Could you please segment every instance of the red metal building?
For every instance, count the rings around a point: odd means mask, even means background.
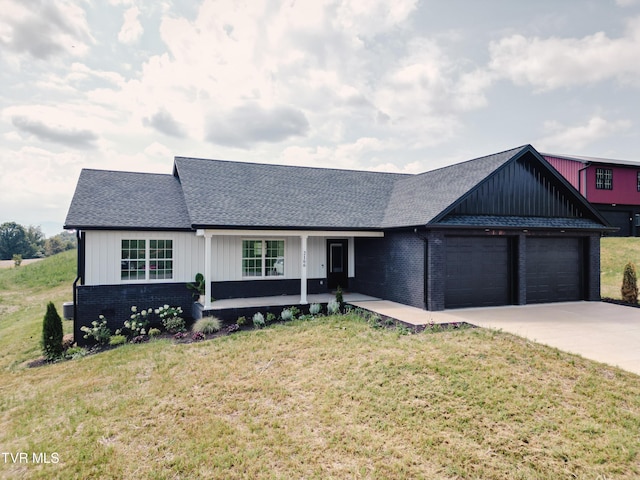
[[[609,234],[616,236],[640,236],[640,163],[636,162],[579,156],[572,156],[552,154],[542,154],[544,158],[578,190],[609,222],[613,226],[619,228],[618,232]]]

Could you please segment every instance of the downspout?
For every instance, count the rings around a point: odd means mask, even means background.
[[[579,169],[578,174],[578,189],[581,194],[582,194],[582,177],[581,173],[589,167],[591,166],[591,162],[587,162],[583,168]],[[587,197],[587,183],[585,178],[585,190],[583,195],[586,199]]]
[[[78,281],[83,280],[84,274],[84,237],[79,230],[76,231],[77,247],[77,275],[73,283],[73,302],[74,322],[74,326],[77,319],[77,287]]]

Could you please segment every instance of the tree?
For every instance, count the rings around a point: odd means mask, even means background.
[[[623,275],[623,281],[621,289],[622,299],[627,302],[635,304],[638,300],[638,291],[636,270],[633,263],[629,262],[625,267]]]
[[[43,322],[42,347],[44,356],[51,361],[56,359],[62,356],[63,348],[62,342],[63,340],[63,330],[62,321],[53,303],[49,302],[47,306],[47,311],[44,317]]]
[[[27,241],[30,247],[30,252],[28,252],[30,257],[40,257],[44,256],[45,236],[42,231],[40,226],[34,226],[30,225],[25,228],[25,233]]]
[[[14,222],[7,222],[0,225],[0,259],[6,260],[8,259],[12,259],[13,255],[21,255],[25,258],[30,257],[31,248],[24,227]]]
[[[45,243],[45,256],[51,256],[62,252],[65,250],[65,246],[58,236],[54,236],[47,239]]]

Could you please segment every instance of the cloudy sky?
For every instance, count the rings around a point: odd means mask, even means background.
[[[47,237],[60,232],[81,167],[171,173],[173,156],[181,156],[415,173],[530,143],[540,151],[640,161],[640,0],[541,0],[527,2],[508,0],[216,0],[0,0],[0,223],[8,221],[41,226]]]

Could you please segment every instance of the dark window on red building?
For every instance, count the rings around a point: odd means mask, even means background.
[[[600,168],[596,168],[596,189],[600,189],[611,190],[613,189],[612,182],[612,169]]]

